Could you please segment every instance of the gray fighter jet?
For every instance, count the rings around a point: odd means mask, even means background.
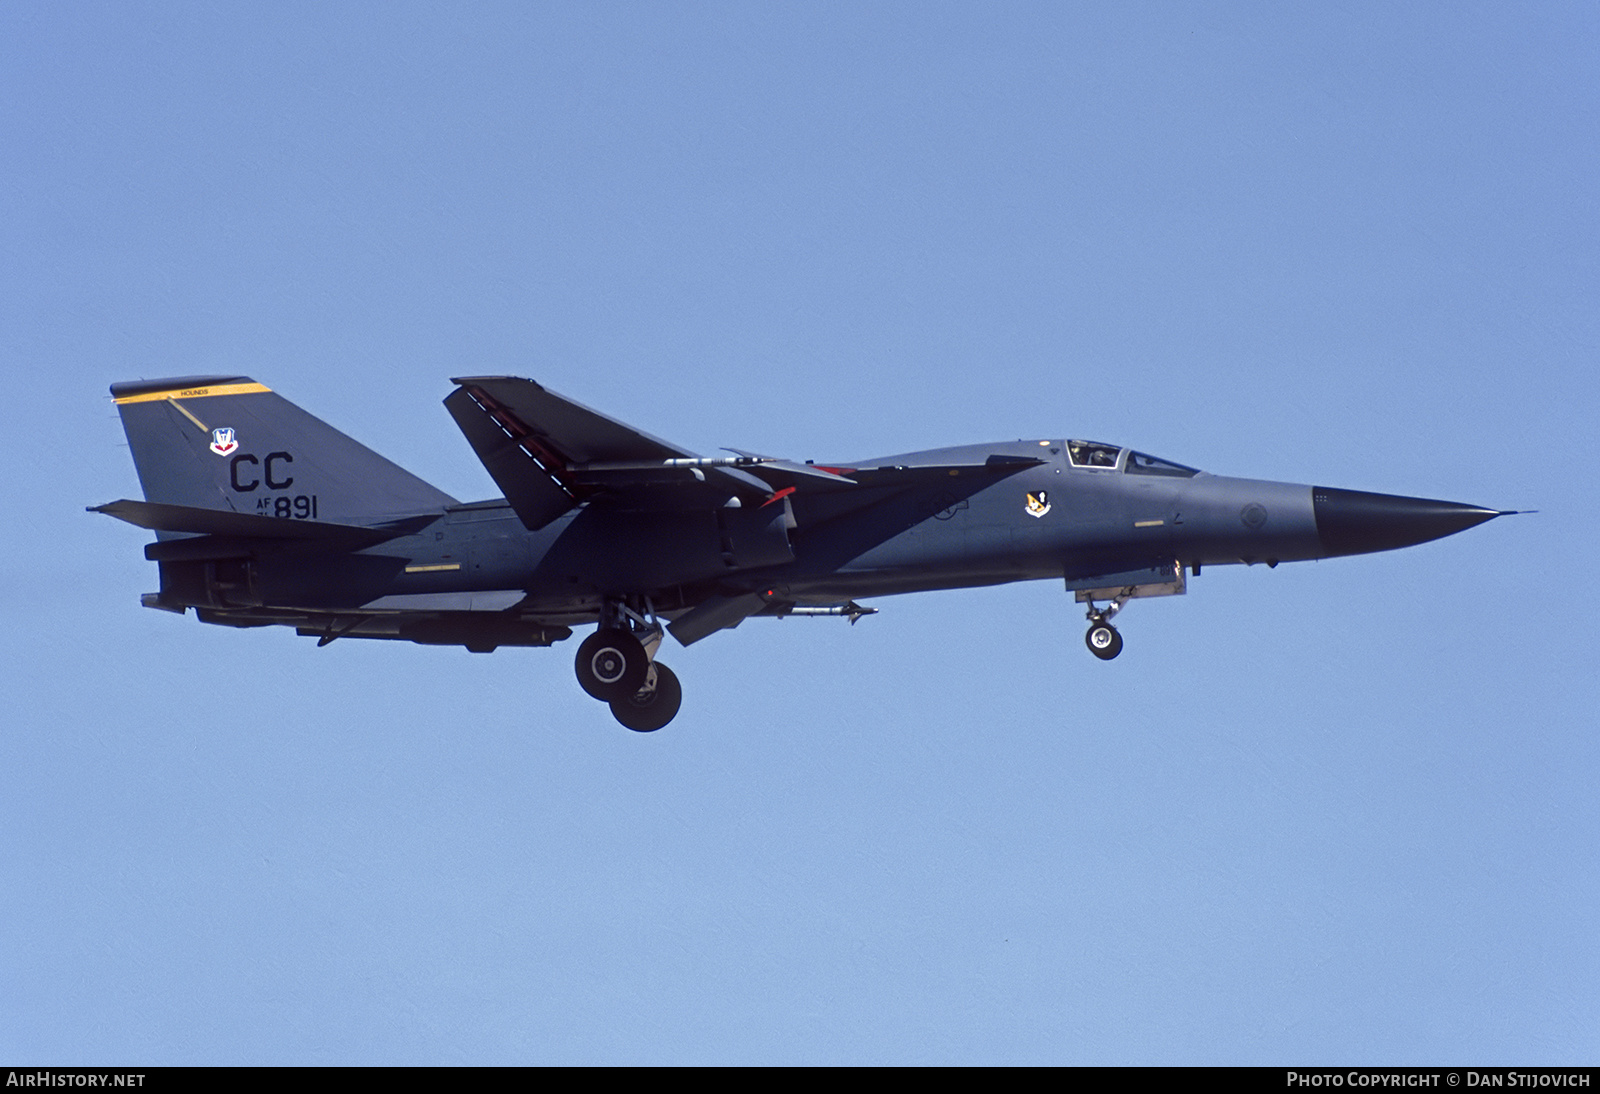
[[[112,385],[146,500],[122,500],[92,508],[157,533],[144,554],[159,566],[161,591],[144,595],[143,604],[235,628],[284,624],[324,645],[342,637],[396,639],[489,652],[500,646],[546,646],[572,636],[571,627],[599,624],[576,651],[578,683],[629,729],[648,733],[667,724],[680,708],[682,687],[657,654],[666,633],[686,646],[753,616],[819,615],[856,620],[875,611],[857,598],[1041,579],[1061,580],[1088,613],[1087,648],[1100,659],[1116,658],[1124,642],[1110,622],[1130,598],[1181,594],[1206,565],[1307,560],[1400,548],[1456,533],[1506,512],[1463,504],[1215,475],[1113,444],[1051,437],[814,465],[750,453],[705,458],[604,416],[524,378],[462,377],[445,405],[505,497],[464,505],[246,377],[206,375]]]

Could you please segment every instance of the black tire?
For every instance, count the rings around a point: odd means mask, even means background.
[[[591,696],[605,702],[637,692],[643,684],[649,667],[649,661],[641,644],[629,633],[620,629],[602,628],[580,644],[575,661],[575,671],[581,687]]]
[[[1107,622],[1092,624],[1085,637],[1086,646],[1098,658],[1104,660],[1114,659],[1122,650],[1123,642],[1119,632]]]
[[[653,732],[667,725],[680,710],[682,699],[681,685],[676,676],[667,666],[658,661],[652,665],[655,678],[654,688],[649,690],[641,689],[626,698],[612,700],[609,705],[616,720],[627,728],[636,732]]]

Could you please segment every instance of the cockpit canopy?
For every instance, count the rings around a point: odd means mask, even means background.
[[[1125,473],[1179,477],[1191,477],[1199,473],[1197,469],[1114,445],[1082,440],[1070,440],[1065,443],[1072,466],[1113,470],[1120,465]]]
[[[1069,440],[1066,445],[1072,465],[1082,467],[1094,467],[1111,469],[1116,467],[1121,450],[1118,446],[1089,441]]]

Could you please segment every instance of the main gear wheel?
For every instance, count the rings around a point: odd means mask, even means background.
[[[610,700],[610,708],[617,721],[627,728],[636,732],[652,732],[665,726],[674,718],[681,706],[682,690],[676,675],[665,665],[657,661],[650,666],[646,685],[627,697]]]
[[[651,663],[642,644],[630,633],[619,628],[602,627],[580,645],[575,660],[575,671],[581,688],[592,697],[607,702],[632,696],[644,686]]]

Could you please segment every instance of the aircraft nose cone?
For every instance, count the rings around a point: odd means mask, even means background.
[[[1425,542],[1456,533],[1502,515],[1501,511],[1451,502],[1321,487],[1313,487],[1313,504],[1316,526],[1327,557],[1395,549]]]

